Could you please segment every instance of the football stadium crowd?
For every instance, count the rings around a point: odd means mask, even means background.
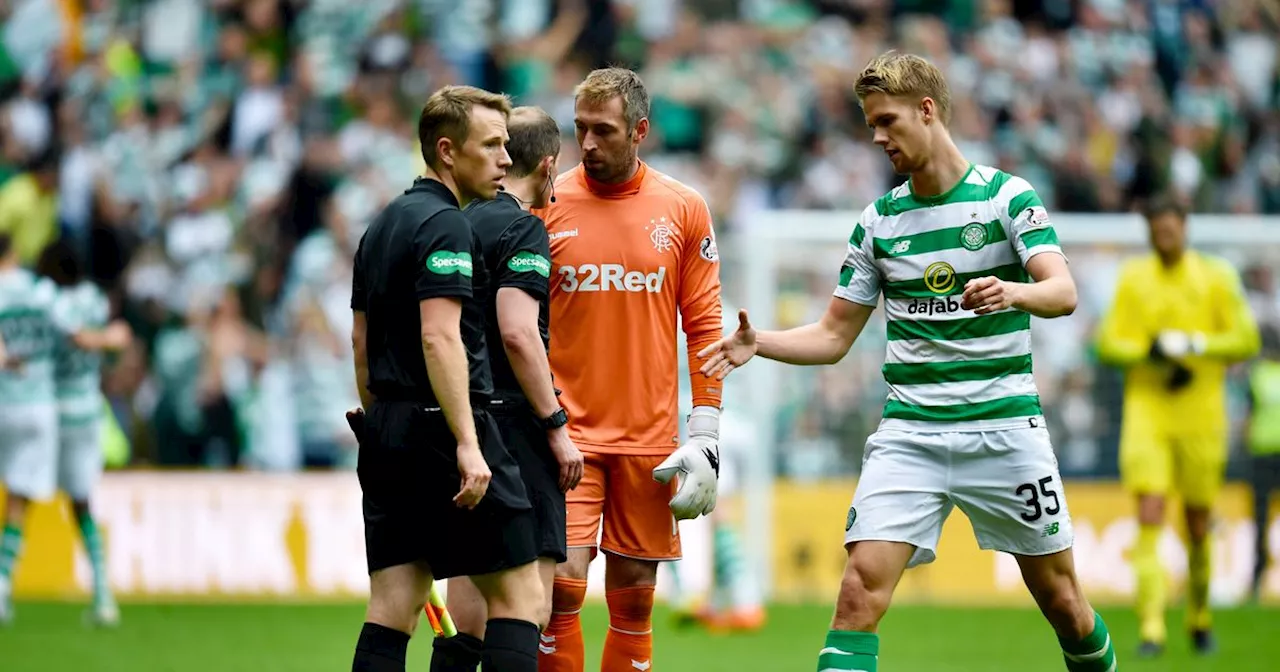
[[[967,157],[1026,177],[1053,212],[1131,212],[1154,193],[1176,192],[1194,212],[1280,215],[1280,5],[1258,0],[618,0],[17,0],[5,4],[0,45],[0,224],[30,265],[58,237],[75,244],[138,336],[135,346],[111,362],[105,384],[116,417],[133,443],[133,463],[288,469],[352,465],[355,446],[342,412],[357,404],[349,343],[351,254],[369,218],[420,171],[416,113],[430,91],[452,82],[478,85],[547,109],[567,132],[562,167],[574,166],[573,87],[592,68],[618,63],[640,71],[653,97],[653,131],[641,157],[704,193],[722,236],[742,232],[742,213],[772,208],[859,210],[896,184],[888,163],[871,139],[849,85],[862,63],[889,46],[925,55],[943,68],[954,89],[953,129]],[[884,391],[875,384],[874,341],[845,364],[790,386],[777,438],[796,447],[777,470],[797,476],[855,470],[863,436],[878,417]],[[1056,336],[1071,355],[1047,363],[1046,403],[1058,412],[1064,472],[1112,473],[1115,461],[1099,445],[1113,444],[1118,384],[1091,363],[1082,332]],[[807,319],[828,297],[835,269],[798,280],[780,294],[782,318]],[[1260,269],[1246,278],[1264,317],[1277,311],[1273,280]],[[1076,267],[1076,273],[1096,271],[1093,304],[1109,299],[1108,258]]]

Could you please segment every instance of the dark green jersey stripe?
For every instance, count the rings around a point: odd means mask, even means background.
[[[971,164],[965,174],[957,184],[945,193],[935,196],[918,196],[911,192],[909,184],[904,195],[895,198],[894,190],[879,198],[875,203],[877,213],[885,217],[898,215],[914,210],[952,203],[989,201],[1010,177],[1004,173],[998,171],[989,183],[981,184],[973,184],[968,181],[975,167]]]
[[[1008,215],[1012,220],[1027,209],[1033,207],[1043,207],[1041,200],[1033,189],[1029,189],[1012,198],[1009,205]]]
[[[851,246],[856,248],[861,247],[865,237],[865,229],[860,223],[855,226],[855,228],[852,233],[849,241]]]
[[[1025,355],[977,360],[905,364],[899,363],[885,363],[882,369],[886,383],[894,385],[935,384],[980,380],[992,380],[1007,376],[1032,373],[1032,355]]]
[[[875,238],[873,242],[874,258],[879,259],[893,257],[900,257],[965,247],[961,234],[969,225],[953,227],[893,238]],[[1007,240],[1003,226],[999,221],[981,223],[985,230],[985,245]]]
[[[885,299],[920,299],[963,294],[965,284],[971,279],[989,276],[994,276],[1004,281],[1017,282],[1026,282],[1029,278],[1021,264],[1010,264],[968,273],[952,273],[950,265],[943,262],[938,262],[929,266],[923,278],[901,281],[886,282],[883,287]]]
[[[952,320],[888,320],[886,332],[888,340],[908,340],[919,339],[949,341],[995,336],[1030,329],[1030,314],[1019,311],[1012,311]]]
[[[839,279],[839,287],[843,288],[847,288],[854,277],[855,269],[851,266],[845,266],[841,268]]]
[[[910,404],[896,400],[887,400],[884,410],[884,417],[890,419],[932,422],[966,422],[1036,416],[1042,413],[1038,395],[1026,395],[1009,397],[976,403],[936,406],[929,406]]]
[[[1053,228],[1047,228],[1035,229],[1024,232],[1020,237],[1021,242],[1029,249],[1041,245],[1059,245],[1059,241]]]

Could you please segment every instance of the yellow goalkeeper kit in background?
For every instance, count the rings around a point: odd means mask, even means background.
[[[1225,381],[1229,365],[1252,357],[1259,349],[1258,330],[1236,271],[1222,259],[1188,250],[1169,266],[1156,253],[1130,260],[1122,267],[1113,305],[1101,325],[1098,342],[1100,359],[1126,371],[1120,453],[1120,473],[1125,488],[1139,497],[1179,495],[1188,508],[1211,510],[1224,478],[1228,439]],[[1138,577],[1138,605],[1143,641],[1164,645],[1165,576],[1157,554],[1161,525],[1144,521],[1131,557]],[[1208,543],[1192,541],[1189,554],[1188,623],[1193,632],[1209,629],[1208,593],[1210,570]]]

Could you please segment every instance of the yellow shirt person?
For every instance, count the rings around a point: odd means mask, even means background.
[[[1146,214],[1154,253],[1127,261],[1122,268],[1112,307],[1100,326],[1098,345],[1100,360],[1126,371],[1120,454],[1121,482],[1138,498],[1139,536],[1131,555],[1138,581],[1138,608],[1141,625],[1141,656],[1158,657],[1165,647],[1165,577],[1157,553],[1167,496],[1177,493],[1185,505],[1189,543],[1188,626],[1196,649],[1206,653],[1214,648],[1208,602],[1210,563],[1207,539],[1210,514],[1224,478],[1228,439],[1225,381],[1228,366],[1257,354],[1260,335],[1236,271],[1226,261],[1186,248],[1186,214],[1176,203],[1158,202]]]
[[[46,247],[56,240],[59,232],[57,221],[57,193],[52,184],[40,182],[50,179],[48,173],[30,172],[16,176],[0,187],[0,233],[10,237],[23,266],[33,267]],[[56,166],[51,179],[56,180]]]

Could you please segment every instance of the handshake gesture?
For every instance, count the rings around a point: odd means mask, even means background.
[[[698,353],[698,357],[709,358],[699,370],[705,375],[716,380],[724,380],[732,371],[748,362],[757,353],[756,332],[749,322],[747,311],[743,308],[738,312],[739,327],[734,333],[707,347]]]

